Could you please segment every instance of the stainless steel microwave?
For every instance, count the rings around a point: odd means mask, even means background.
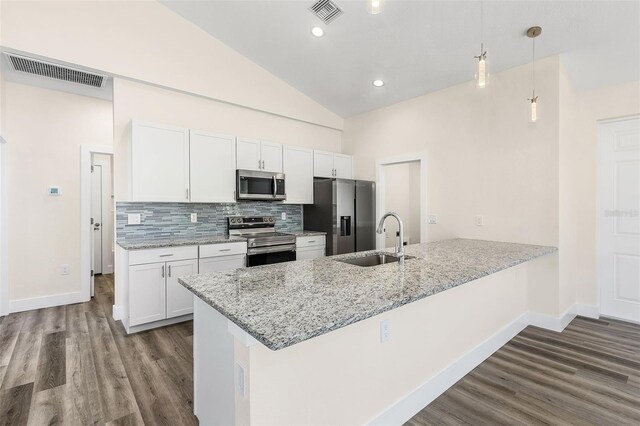
[[[236,175],[236,198],[239,200],[270,200],[277,201],[286,199],[285,184],[285,175],[282,173],[277,173],[246,170],[237,170]]]

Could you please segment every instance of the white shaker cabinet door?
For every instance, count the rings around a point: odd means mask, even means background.
[[[178,202],[184,202],[189,200],[189,130],[180,128],[151,123],[132,121],[131,162],[131,195],[133,201]]]
[[[166,308],[165,275],[166,273],[165,262],[149,264],[129,266],[129,326],[133,326],[151,322],[161,320],[166,318]]]
[[[313,204],[313,150],[291,146],[285,146],[283,149],[283,170],[285,175],[286,203],[299,204]]]
[[[334,153],[334,170],[335,168],[334,176],[338,178],[347,179],[352,179],[353,174],[352,171],[352,156],[342,154]]]
[[[264,141],[261,141],[261,148],[262,170],[267,172],[282,173],[283,169],[283,148],[282,144]]]
[[[226,136],[191,130],[190,135],[190,201],[194,202],[225,203],[235,202],[235,137]]]
[[[334,161],[332,152],[328,152],[315,150],[314,153],[314,159],[313,172],[315,177],[319,177],[328,178],[334,177],[333,175]]]
[[[167,318],[170,318],[193,313],[193,294],[178,282],[178,278],[198,274],[198,259],[187,260],[171,262],[167,262],[166,281]]]
[[[244,138],[237,138],[236,147],[236,169],[259,171],[262,169],[260,141],[259,140]]]

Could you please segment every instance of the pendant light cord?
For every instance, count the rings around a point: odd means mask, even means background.
[[[533,44],[532,53],[532,80],[533,90],[532,99],[535,98],[535,36],[532,40]]]

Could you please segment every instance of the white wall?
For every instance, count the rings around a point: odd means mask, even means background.
[[[156,1],[96,1],[88,2],[66,1],[17,1],[2,3],[2,45],[12,49],[104,71],[108,73],[175,89],[335,128],[341,128],[344,120],[317,103]]]
[[[280,143],[332,151],[340,151],[341,143],[341,131],[290,119],[266,113],[165,89],[117,78],[114,82],[114,94],[115,178],[115,194],[117,202],[128,200],[129,172],[128,150],[130,138],[130,125],[132,118],[230,135],[258,138]]]
[[[596,210],[597,150],[598,142],[597,121],[600,120],[640,114],[640,81],[634,82],[587,91],[578,91],[573,88],[561,66],[560,73],[560,167],[559,196],[560,237],[559,242],[561,295],[560,302],[561,306],[568,306],[572,300],[589,305],[596,305],[598,300],[596,245]]]
[[[425,152],[427,156],[427,200],[428,214],[438,214],[438,224],[428,226],[429,240],[459,237],[554,245],[558,242],[558,56],[536,62],[539,100],[539,122],[532,125],[527,120],[527,100],[531,90],[531,66],[518,67],[493,75],[491,85],[485,90],[479,90],[470,82],[346,119],[343,137],[343,152],[354,155],[355,175],[357,179],[373,179],[375,175],[375,161],[382,158]],[[485,227],[475,226],[475,215],[484,215]]]
[[[18,300],[80,292],[80,148],[82,144],[113,145],[112,104],[106,101],[6,82],[5,128],[8,145],[8,270],[9,294],[12,304],[25,305]],[[62,195],[58,197],[47,196],[48,185],[62,186]],[[70,275],[60,275],[60,264],[69,264]]]

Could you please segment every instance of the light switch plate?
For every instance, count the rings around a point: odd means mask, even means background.
[[[437,224],[437,219],[438,219],[437,215],[429,215],[428,218],[428,224]]]
[[[130,225],[134,225],[141,224],[141,214],[128,214],[128,224]]]

